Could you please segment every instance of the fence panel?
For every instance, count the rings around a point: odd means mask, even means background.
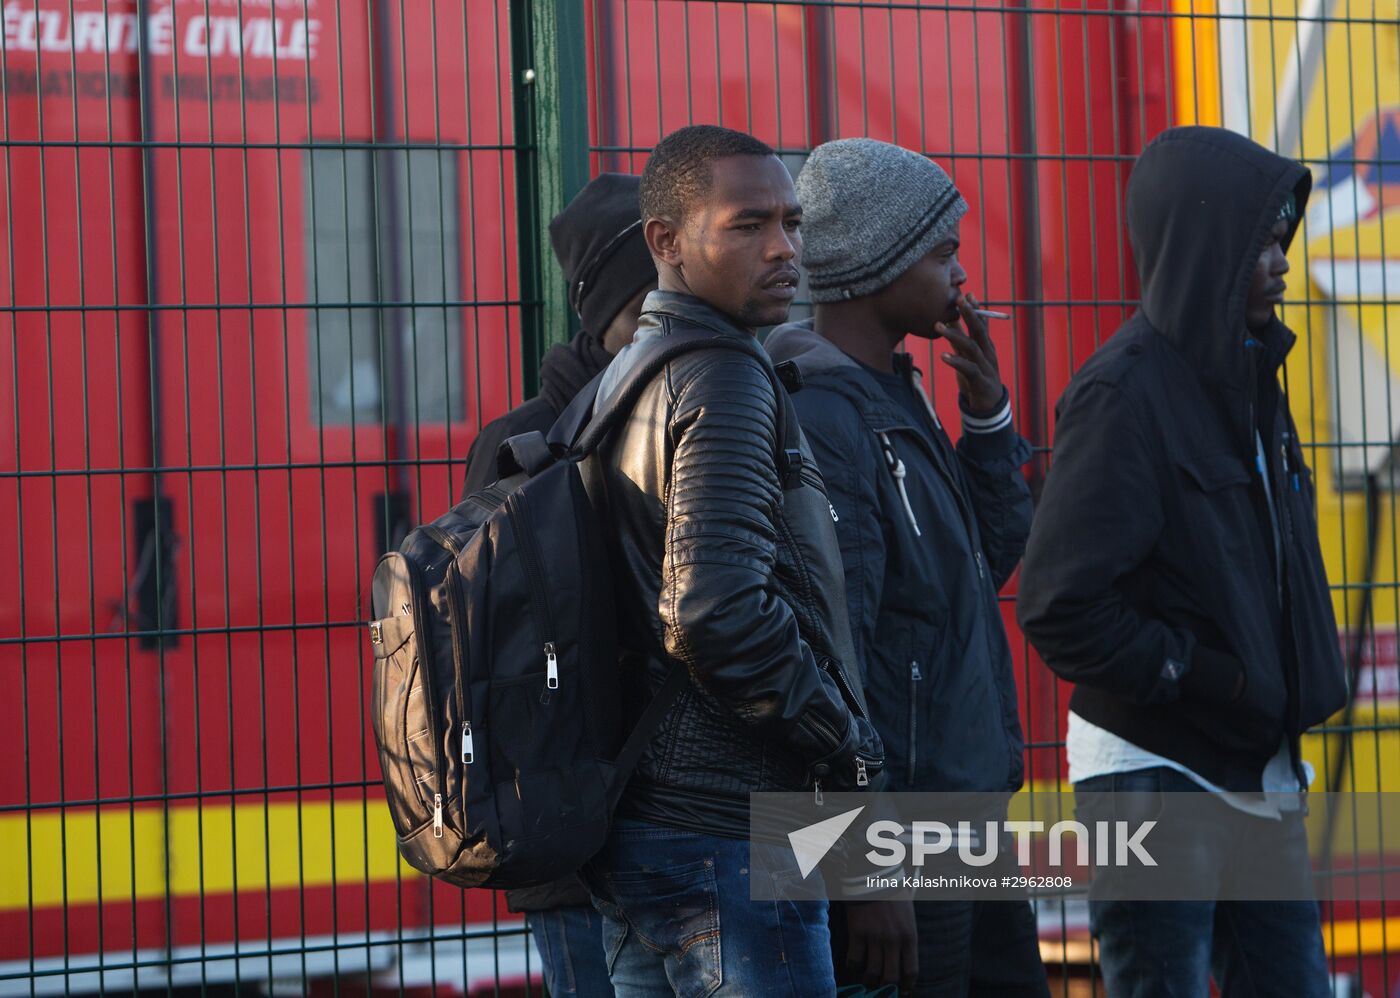
[[[541,349],[571,328],[542,227],[591,171],[640,171],[658,138],[691,121],[748,129],[774,146],[795,173],[814,144],[864,134],[927,152],[947,168],[971,204],[960,251],[976,294],[1015,317],[993,329],[1022,430],[1038,447],[1027,473],[1037,488],[1053,456],[1054,404],[1072,372],[1136,306],[1137,287],[1122,205],[1131,160],[1162,127],[1195,121],[1232,127],[1312,167],[1316,183],[1283,317],[1301,335],[1285,375],[1319,488],[1319,520],[1355,701],[1304,747],[1325,789],[1400,789],[1400,555],[1395,528],[1395,288],[1400,281],[1400,15],[1395,0],[823,0],[470,0],[464,5],[428,0],[6,0],[1,39],[0,441],[0,566],[12,582],[0,611],[0,823],[0,993],[217,987],[539,990],[522,924],[489,894],[434,887],[397,862],[368,725],[364,583],[380,550],[448,505],[475,431],[530,389]],[[1014,580],[1003,594],[1004,621],[1013,636],[1032,787],[1062,783],[1066,694],[1014,630]],[[1336,973],[1375,996],[1396,987],[1396,905],[1327,905],[1327,942]],[[1088,993],[1090,952],[1082,899],[1043,897],[1039,915],[1056,993]],[[1393,831],[1378,828],[1366,843],[1329,830],[1327,862],[1343,873],[1381,860]],[[945,423],[956,425],[955,390],[928,344],[911,343]]]
[[[1357,696],[1344,714],[1305,741],[1304,754],[1320,773],[1315,788],[1373,790],[1400,787],[1400,691],[1395,652],[1400,609],[1394,534],[1392,368],[1389,339],[1400,264],[1385,242],[1400,239],[1400,81],[1394,4],[1331,2],[1267,3],[1250,0],[975,0],[965,3],[908,0],[840,0],[798,4],[757,0],[590,0],[592,168],[639,171],[657,138],[686,123],[715,122],[752,132],[777,148],[795,174],[812,146],[832,138],[868,135],[927,153],[947,169],[972,207],[960,234],[970,288],[993,307],[1013,312],[1013,322],[992,329],[1022,431],[1038,448],[1027,473],[1037,489],[1052,457],[1053,406],[1074,370],[1136,309],[1137,282],[1126,230],[1123,196],[1132,161],[1151,137],[1172,124],[1225,124],[1309,165],[1319,180],[1303,238],[1294,244],[1292,289],[1283,317],[1301,336],[1285,378],[1321,489],[1320,530]],[[1068,688],[1053,679],[1015,628],[1015,580],[1002,593],[1004,618],[1016,652],[1030,787],[1062,786]],[[1396,984],[1396,904],[1327,905],[1327,942],[1339,986],[1389,994]],[[1039,898],[1043,949],[1058,991],[1087,994],[1093,983],[1080,977],[1091,956],[1083,898]],[[1344,842],[1329,829],[1330,854],[1314,857],[1342,874],[1382,861],[1394,831],[1371,829],[1370,844]],[[956,425],[956,388],[928,342],[908,342],[946,425]],[[1347,815],[1315,815],[1315,820],[1342,827]]]
[[[518,921],[489,895],[436,888],[398,861],[366,717],[370,664],[362,631],[369,571],[390,540],[447,505],[477,426],[519,400],[521,323],[509,18],[505,2],[397,3],[42,0],[3,6],[5,245],[0,254],[4,418],[15,446],[0,460],[3,563],[14,584],[0,614],[0,683],[4,683],[0,824],[0,992],[337,983],[355,987],[500,987],[525,983],[531,958]]]

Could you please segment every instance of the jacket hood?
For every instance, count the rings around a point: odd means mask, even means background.
[[[763,342],[775,364],[791,361],[796,364],[804,384],[818,385],[847,397],[877,422],[904,421],[903,413],[889,399],[885,392],[863,366],[830,341],[815,331],[813,318],[777,326]]]
[[[891,428],[909,423],[908,415],[896,404],[866,368],[816,331],[811,318],[776,327],[763,342],[775,364],[791,361],[796,364],[804,383],[830,390],[851,399],[872,426]],[[920,376],[909,354],[900,352],[894,358],[895,372],[919,382]]]
[[[1174,345],[1205,381],[1237,391],[1247,391],[1254,365],[1246,353],[1245,307],[1252,272],[1287,197],[1296,197],[1295,219],[1301,219],[1311,187],[1311,174],[1303,165],[1275,154],[1244,137],[1224,129],[1194,126],[1170,129],[1153,140],[1134,165],[1127,191],[1128,228],[1141,284],[1142,311],[1151,325]],[[1282,244],[1286,250],[1297,228],[1297,220]]]
[[[859,368],[858,364],[832,343],[815,331],[813,319],[808,319],[784,324],[775,328],[764,341],[764,345],[775,363],[794,362],[805,378],[839,368]]]

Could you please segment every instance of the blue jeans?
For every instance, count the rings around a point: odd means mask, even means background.
[[[750,842],[619,818],[603,852],[590,863],[584,878],[603,917],[603,943],[612,983],[619,998],[648,998],[669,993],[685,998],[776,996],[822,997],[835,994],[825,901],[750,901]],[[781,898],[787,879],[799,879],[790,850],[784,856],[775,851],[770,866]],[[754,850],[785,848],[755,844]]]
[[[607,998],[613,994],[604,957],[602,938],[602,917],[593,908],[586,906],[567,906],[549,910],[526,913],[525,921],[534,937],[541,959],[544,981],[550,996],[574,996]]]
[[[1115,998],[1157,998],[1161,996],[1207,996],[1212,975],[1223,998],[1248,998],[1287,995],[1291,998],[1326,998],[1330,992],[1317,903],[1310,901],[1129,900],[1098,897],[1090,887],[1090,930],[1099,942],[1101,968],[1107,990]],[[1087,779],[1075,785],[1078,820],[1109,820],[1125,816],[1099,813],[1112,805],[1095,794],[1132,792],[1130,807],[1145,806],[1152,794],[1206,791],[1185,775],[1163,766]],[[1231,869],[1252,861],[1248,822],[1277,822],[1269,818],[1253,818],[1234,812],[1215,824],[1200,824],[1195,854],[1181,858],[1193,865],[1191,876],[1229,877]],[[1298,835],[1304,835],[1300,813],[1283,817],[1283,822],[1296,822]],[[1200,842],[1216,830],[1216,840]],[[1295,875],[1300,871],[1280,871],[1280,876]],[[1170,805],[1159,796],[1159,808]]]

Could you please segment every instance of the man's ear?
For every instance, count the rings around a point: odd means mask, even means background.
[[[646,220],[644,224],[644,239],[653,257],[660,261],[676,267],[680,261],[680,228],[663,219],[654,217]]]

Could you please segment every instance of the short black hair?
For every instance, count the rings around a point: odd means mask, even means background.
[[[712,177],[710,164],[717,159],[743,155],[765,157],[775,155],[774,150],[763,142],[746,133],[715,125],[692,125],[680,129],[663,138],[654,148],[642,174],[639,194],[642,219],[659,218],[678,224],[694,200],[708,193]]]

